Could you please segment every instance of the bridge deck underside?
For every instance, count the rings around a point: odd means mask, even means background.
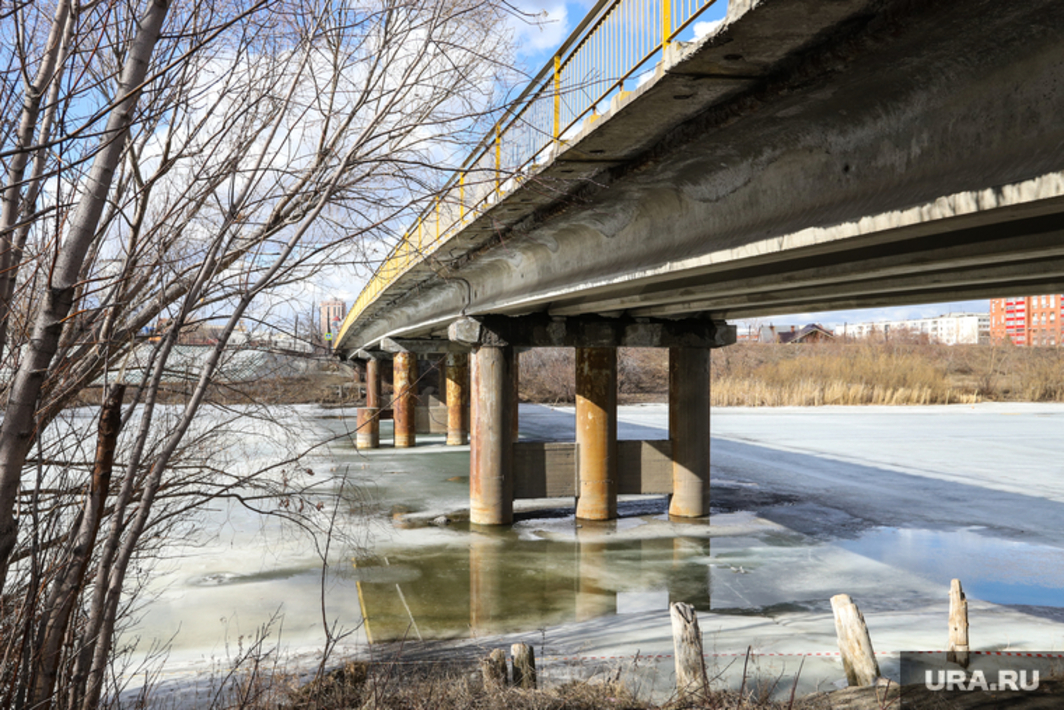
[[[441,335],[458,315],[548,313],[560,316],[590,314],[671,317],[706,315],[718,319],[1064,290],[1064,3],[1041,0],[1023,3],[947,0],[937,2],[765,0],[755,6],[735,0],[723,30],[675,59],[662,76],[633,95],[436,255],[388,289],[344,335],[341,350],[371,346],[385,337]]]

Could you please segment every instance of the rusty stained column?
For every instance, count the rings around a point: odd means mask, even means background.
[[[366,406],[357,409],[356,449],[374,449],[379,448],[380,415],[380,379],[379,362],[374,359],[366,360]]]
[[[447,419],[447,433],[446,444],[450,446],[463,445],[468,442],[467,409],[466,404],[468,398],[469,378],[468,355],[464,353],[449,353],[446,357],[446,389]]]
[[[681,517],[701,517],[709,514],[710,486],[710,387],[709,366],[710,350],[706,348],[671,348],[669,352],[669,432],[672,448],[672,468],[673,492],[669,510],[669,515]]]
[[[380,388],[381,382],[379,361],[375,359],[366,360],[366,399],[365,406],[371,408],[380,408]]]
[[[471,356],[470,523],[481,525],[507,525],[513,522],[512,391],[513,349],[509,347],[480,347]]]
[[[418,376],[416,355],[408,352],[394,354],[393,361],[393,390],[394,447],[399,448],[408,448],[416,445],[416,384]]]
[[[578,483],[576,517],[588,520],[610,520],[617,517],[617,447],[616,442],[617,420],[617,352],[615,348],[576,348],[576,430]]]

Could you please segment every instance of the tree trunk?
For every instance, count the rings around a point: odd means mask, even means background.
[[[0,432],[0,593],[5,586],[9,558],[17,542],[17,523],[14,517],[14,510],[22,469],[34,435],[35,414],[43,381],[58,347],[64,324],[73,304],[75,289],[85,257],[95,237],[115,171],[123,153],[125,140],[154,49],[169,7],[169,0],[151,0],[129,47],[116,95],[116,101],[101,140],[102,145],[95,159],[68,231],[64,237],[51,273],[43,306],[39,311],[25,355],[14,377]]]
[[[61,658],[61,647],[68,630],[70,617],[76,601],[84,587],[85,575],[95,544],[110,484],[117,439],[121,428],[121,412],[125,386],[118,385],[112,388],[101,410],[96,454],[90,491],[86,498],[78,532],[64,556],[59,573],[45,604],[39,624],[34,688],[30,705],[41,710],[50,710]]]

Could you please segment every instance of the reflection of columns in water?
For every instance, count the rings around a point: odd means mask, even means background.
[[[609,578],[607,558],[608,546],[606,539],[607,533],[617,530],[615,521],[606,521],[598,522],[588,521],[582,523],[582,527],[576,530],[577,566],[577,576],[575,610],[575,617],[577,622],[617,613],[617,591]]]
[[[710,584],[711,567],[701,560],[710,558],[710,538],[695,535],[687,536],[680,535],[672,539],[673,564],[668,583],[669,603],[682,602],[691,604],[700,610],[709,610],[711,601]],[[704,528],[705,522],[691,520],[688,524]]]
[[[505,575],[501,563],[503,540],[485,530],[480,532],[474,531],[469,534],[469,568],[470,578],[469,623],[473,633],[489,633],[500,626],[502,620],[502,603],[506,596]]]
[[[414,354],[407,352],[396,353],[393,359],[393,386],[394,390],[393,401],[394,446],[399,449],[416,446],[416,393],[418,374],[417,358]]]

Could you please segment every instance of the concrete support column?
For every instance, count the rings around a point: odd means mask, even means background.
[[[394,444],[395,448],[408,448],[416,445],[416,384],[418,376],[416,355],[408,352],[395,353],[393,360],[393,398]]]
[[[381,382],[379,361],[375,359],[366,360],[366,400],[365,405],[369,408],[380,408],[380,388]]]
[[[471,428],[470,469],[470,522],[481,525],[505,525],[513,522],[512,406],[513,390],[512,380],[514,360],[512,347],[479,347],[471,356]]]
[[[705,348],[669,348],[669,426],[673,463],[673,493],[669,510],[669,515],[683,517],[698,517],[708,515],[710,498],[710,380],[709,373],[710,350]]]
[[[609,520],[617,517],[617,450],[616,441],[617,419],[617,352],[615,348],[576,348],[576,432],[578,481],[576,517],[589,520]]]
[[[467,414],[466,403],[468,399],[469,378],[468,355],[464,353],[449,353],[446,357],[446,379],[447,433],[446,444],[450,446],[467,444],[468,440]]]
[[[376,359],[366,360],[366,406],[358,409],[357,414],[356,448],[361,449],[374,449],[379,448],[380,410],[380,374],[379,363]]]

